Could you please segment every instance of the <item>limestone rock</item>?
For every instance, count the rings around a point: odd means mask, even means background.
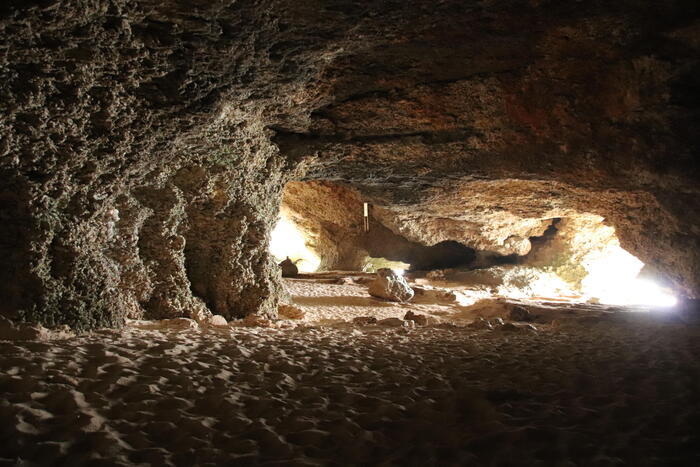
[[[281,269],[282,277],[295,277],[299,274],[298,268],[294,262],[288,257],[286,259],[279,263]]]
[[[700,297],[700,167],[697,163],[697,27],[690,28],[696,1],[672,1],[636,11],[613,2],[583,2],[575,8],[549,8],[548,2],[479,2],[479,8],[457,8],[459,2],[373,2],[338,8],[310,8],[303,2],[247,3],[224,9],[219,2],[64,1],[59,9],[55,1],[4,1],[0,7],[0,98],[3,116],[0,128],[0,314],[33,323],[66,324],[79,329],[122,326],[127,318],[163,319],[187,315],[200,297],[210,312],[231,320],[252,313],[274,319],[282,292],[277,265],[269,258],[267,243],[285,183],[296,178],[319,185],[318,197],[305,208],[325,212],[312,222],[327,265],[357,264],[365,255],[375,256],[391,238],[389,253],[410,253],[447,244],[446,263],[460,250],[465,260],[481,249],[504,255],[525,254],[556,218],[573,219],[592,212],[618,233],[620,246],[656,269],[688,297]],[[364,233],[358,220],[364,199],[373,199],[372,228]],[[515,23],[537,24],[537,28],[510,28]]]
[[[224,327],[228,325],[227,321],[223,316],[219,315],[214,315],[208,320],[208,324],[212,326],[219,327]]]
[[[505,332],[512,332],[533,331],[537,331],[537,328],[531,324],[523,324],[517,325],[513,323],[506,323],[498,327],[499,330]]]
[[[377,271],[376,278],[369,286],[369,294],[376,297],[388,300],[400,302],[410,301],[414,295],[414,291],[408,284],[404,278],[388,268],[383,268]]]

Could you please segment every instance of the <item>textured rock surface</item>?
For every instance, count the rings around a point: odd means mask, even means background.
[[[0,258],[0,313],[14,318],[79,327],[117,326],[127,317],[175,318],[205,311],[233,319],[254,312],[274,317],[280,292],[278,272],[266,253],[266,244],[285,181],[297,178],[344,181],[377,206],[374,213],[393,234],[427,245],[455,239],[472,248],[522,254],[529,249],[527,237],[542,233],[553,217],[566,217],[573,212],[600,215],[616,230],[623,246],[692,296],[700,294],[700,211],[698,149],[698,2],[677,0],[652,5],[637,1],[599,2],[502,1],[498,2],[347,2],[126,0],[6,1],[0,7]]]
[[[382,43],[369,45],[365,54],[337,63],[336,102],[314,113],[312,131],[302,135],[279,135],[277,141],[291,151],[318,155],[320,163],[313,168],[308,178],[329,178],[356,186],[365,198],[381,208],[373,212],[388,228],[410,240],[431,244],[444,240],[467,240],[466,246],[507,254],[528,252],[527,237],[541,234],[552,218],[587,212],[599,215],[617,230],[622,246],[694,296],[700,291],[700,206],[697,181],[700,177],[697,148],[698,88],[694,75],[698,68],[698,5],[683,0],[648,8],[639,2],[608,4],[597,2],[537,2],[478,3],[468,7],[443,2],[421,19],[400,8],[391,17],[400,25],[410,23],[412,28]]]
[[[297,164],[281,155],[269,141],[269,125],[289,120],[291,115],[308,115],[308,104],[318,99],[312,85],[344,32],[332,26],[314,27],[319,36],[303,51],[296,36],[261,2],[99,1],[5,2],[0,9],[0,114],[1,224],[0,238],[2,314],[47,324],[66,323],[80,328],[119,325],[126,316],[157,318],[186,316],[204,308],[230,318],[254,312],[273,316],[280,291],[275,266],[268,258],[265,241],[276,213],[280,189]],[[304,26],[303,11],[286,14],[284,2],[278,4],[277,14]]]
[[[375,280],[370,283],[368,291],[370,295],[381,298],[393,301],[402,302],[410,301],[414,297],[414,292],[405,279],[390,269],[382,268],[377,271]]]

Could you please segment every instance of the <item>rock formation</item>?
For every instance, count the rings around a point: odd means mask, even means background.
[[[368,291],[371,296],[398,302],[406,302],[411,300],[414,296],[414,292],[405,279],[390,269],[386,268],[382,268],[377,271],[375,280],[370,283]]]
[[[282,189],[289,180],[328,181],[348,188],[358,200],[373,203],[373,217],[393,235],[426,246],[454,240],[471,249],[523,255],[530,250],[529,237],[542,235],[554,219],[596,214],[615,229],[622,245],[689,297],[700,295],[700,211],[697,121],[700,32],[697,1],[677,0],[656,4],[641,2],[552,2],[544,0],[489,2],[300,2],[288,0],[241,1],[121,0],[29,0],[4,2],[0,7],[0,116],[0,314],[46,325],[66,324],[78,328],[118,326],[127,318],[177,318],[212,312],[228,319],[252,314],[274,318],[281,293],[278,269],[267,253],[268,236],[278,212]],[[338,244],[327,247],[337,264],[355,261],[355,252]]]

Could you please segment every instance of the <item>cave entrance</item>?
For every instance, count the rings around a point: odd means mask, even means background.
[[[476,258],[475,250],[451,239],[431,245],[426,245],[407,239],[384,224],[381,218],[368,214],[368,203],[353,189],[336,183],[315,181],[311,182],[289,182],[284,189],[279,218],[271,236],[270,252],[278,262],[288,258],[296,263],[300,272],[330,271],[335,270],[372,272],[382,267],[386,267],[399,271],[422,271],[467,266]]]
[[[598,215],[568,211],[566,216],[547,219],[517,218],[510,231],[509,224],[498,225],[501,240],[483,236],[483,231],[493,231],[488,227],[471,230],[473,237],[444,240],[433,245],[426,245],[412,241],[398,233],[397,222],[412,222],[415,226],[426,225],[414,220],[397,219],[394,212],[377,205],[369,214],[370,230],[367,230],[366,201],[356,190],[341,184],[322,181],[288,183],[284,190],[280,218],[272,234],[270,250],[278,262],[288,257],[297,264],[299,272],[345,271],[373,272],[384,266],[404,275],[417,286],[426,285],[447,288],[477,299],[486,297],[537,301],[582,302],[615,305],[672,306],[676,301],[673,292],[640,260],[621,247],[615,230]],[[517,226],[535,224],[535,236],[523,237]],[[477,250],[464,244],[494,244],[495,250]],[[454,232],[470,232],[458,227]]]
[[[606,225],[601,217],[588,214],[580,214],[565,218],[554,218],[542,234],[528,238],[532,249],[525,255],[500,256],[481,252],[472,270],[449,272],[436,279],[462,285],[467,295],[474,290],[482,292],[473,296],[479,299],[485,290],[493,296],[510,299],[542,301],[583,302],[608,305],[666,307],[674,306],[677,300],[673,292],[652,269],[622,247],[613,227]]]
[[[317,253],[312,249],[313,241],[309,233],[305,231],[301,228],[284,213],[278,219],[276,224],[271,234],[269,249],[270,253],[278,263],[288,258],[295,264],[300,272],[307,273],[316,272],[321,264],[321,260]]]

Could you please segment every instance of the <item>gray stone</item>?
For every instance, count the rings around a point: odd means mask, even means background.
[[[411,300],[414,295],[413,289],[409,286],[404,277],[387,268],[381,268],[376,273],[377,277],[369,286],[369,294],[375,297],[382,298],[388,300],[400,302],[406,302]]]

